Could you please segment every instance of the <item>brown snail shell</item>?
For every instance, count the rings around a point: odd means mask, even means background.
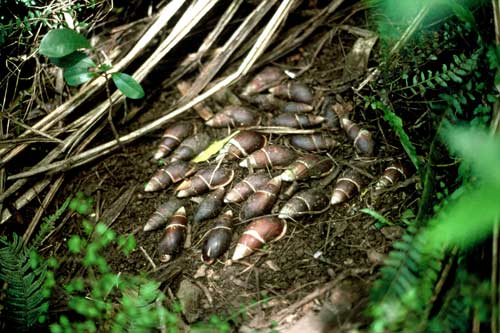
[[[208,194],[204,199],[199,205],[197,210],[193,218],[193,223],[198,223],[205,220],[216,217],[222,209],[223,205],[223,200],[225,192],[225,188],[221,187]]]
[[[188,221],[186,216],[186,212],[184,207],[180,207],[170,219],[164,231],[164,235],[158,246],[159,253],[161,262],[168,262],[170,259],[181,251],[185,240],[186,234],[186,230]]]
[[[279,145],[275,144],[276,145],[268,145],[254,152],[242,161],[239,165],[243,167],[250,168],[268,168],[285,166],[289,164],[296,158],[296,154],[290,149],[284,146]]]
[[[226,195],[224,199],[224,203],[237,203],[241,202],[245,200],[253,193],[254,193],[264,185],[270,180],[269,176],[265,173],[257,173],[255,174],[251,174],[235,185]]]
[[[286,234],[287,226],[285,221],[275,217],[261,217],[253,221],[249,224],[239,240],[232,257],[232,260],[238,260],[251,254],[267,243],[281,239]]]
[[[173,184],[180,181],[194,173],[196,170],[196,166],[186,161],[180,160],[173,162],[166,166],[159,169],[156,172],[146,185],[144,191],[149,192],[155,191],[167,188]]]
[[[242,131],[228,141],[229,142],[225,145],[216,159],[219,160],[225,157],[226,159],[231,160],[236,159],[240,159],[245,157],[257,150],[263,147],[267,142],[267,137],[261,134],[255,132],[247,131]]]
[[[152,215],[148,220],[144,226],[143,231],[149,231],[154,230],[164,225],[167,221],[182,205],[182,201],[174,197],[172,197],[165,203],[160,206]]]
[[[290,136],[289,142],[294,146],[310,152],[321,152],[330,150],[338,146],[339,144],[336,140],[329,136],[322,134],[314,133],[316,134],[299,134]]]
[[[249,96],[263,91],[278,84],[286,78],[286,76],[282,70],[276,67],[272,67],[268,66],[270,67],[265,67],[262,71],[255,75],[244,88],[242,94],[244,96]]]
[[[411,173],[411,168],[407,162],[399,161],[394,161],[385,169],[381,177],[375,185],[375,190],[379,190],[386,187],[394,185],[397,182],[402,179],[406,179]]]
[[[215,220],[215,224],[209,231],[202,247],[202,259],[206,264],[211,265],[214,261],[220,257],[229,249],[231,242],[232,236],[233,214],[231,210],[227,210]]]
[[[339,118],[337,112],[335,112],[334,107],[334,98],[331,96],[327,96],[324,100],[322,105],[321,112],[320,114],[325,118],[324,127],[325,127],[330,130],[334,131],[338,131],[340,128],[340,123]]]
[[[318,178],[323,176],[330,172],[333,169],[334,165],[333,161],[327,157],[323,157],[316,155],[309,154],[300,157],[294,162],[288,166],[287,170],[284,171],[281,175],[281,179],[284,181],[292,181],[301,180],[309,178]]]
[[[324,121],[324,118],[320,116],[310,114],[290,113],[283,113],[274,117],[271,122],[273,126],[280,126],[296,128],[310,128],[316,126],[320,124]]]
[[[276,201],[281,188],[281,179],[279,176],[273,178],[248,198],[242,206],[240,214],[243,220],[251,219],[251,218],[263,215],[270,212]]]
[[[287,104],[288,102],[278,98],[275,96],[271,94],[257,94],[259,95],[250,96],[248,99],[249,102],[256,106],[261,110],[269,111],[272,110],[280,109],[284,108]]]
[[[357,124],[353,122],[346,118],[341,118],[341,124],[347,135],[353,142],[356,149],[361,156],[373,156],[374,150],[374,143],[371,134],[368,130],[362,128]]]
[[[177,148],[172,154],[171,161],[184,160],[190,160],[195,157],[205,149],[209,145],[211,140],[210,136],[207,133],[203,132],[191,136],[184,140]]]
[[[181,198],[190,196],[199,195],[211,190],[213,190],[225,186],[231,182],[234,176],[234,170],[230,170],[217,166],[212,166],[200,170],[190,178],[182,182],[177,188],[177,197]]]
[[[194,131],[195,126],[190,122],[178,122],[168,127],[163,133],[162,140],[155,154],[154,155],[154,159],[157,160],[169,154],[186,138]]]
[[[361,191],[362,182],[362,178],[359,172],[354,170],[350,170],[346,172],[345,171],[344,175],[337,179],[331,199],[330,203],[333,205],[344,202],[350,199],[355,195]]]
[[[285,83],[275,86],[269,89],[269,92],[274,95],[279,97],[286,98],[290,100],[302,103],[311,104],[313,103],[314,96],[311,90],[307,85],[297,82],[290,81]]]
[[[212,118],[205,122],[206,126],[217,128],[233,127],[233,128],[253,126],[258,125],[261,119],[260,115],[255,111],[251,110],[248,108],[238,105],[228,105],[221,111],[215,114]]]
[[[314,109],[311,105],[305,103],[293,102],[287,102],[282,109],[283,112],[288,113],[310,112]]]
[[[303,215],[315,214],[319,214],[325,212],[329,207],[329,198],[323,191],[316,189],[308,189],[297,193],[283,206],[279,213],[278,218],[290,218],[294,219]]]

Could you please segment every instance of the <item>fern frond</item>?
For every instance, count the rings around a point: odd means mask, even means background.
[[[24,332],[29,330],[37,325],[39,318],[48,310],[43,291],[43,285],[46,275],[46,266],[42,264],[32,268],[29,255],[29,249],[24,248],[22,239],[15,234],[11,243],[4,237],[0,238],[0,280],[7,282],[6,297],[4,303],[5,308],[2,314],[8,321],[14,323],[19,331]]]
[[[71,196],[65,200],[65,201],[56,211],[55,213],[49,216],[44,218],[39,231],[34,239],[32,240],[31,245],[32,248],[38,248],[41,244],[45,237],[54,229],[56,220],[59,220],[62,215],[66,210],[68,206],[71,201]]]
[[[453,83],[462,84],[467,77],[472,75],[478,69],[478,61],[484,50],[483,48],[478,48],[469,57],[463,53],[459,55],[453,54],[453,62],[442,65],[441,70],[434,71],[430,70],[418,72],[411,77],[407,74],[403,76],[406,84],[399,89],[395,89],[394,91],[405,91],[410,90],[415,95],[419,95],[424,96],[428,90],[434,90],[440,87],[447,88]]]
[[[381,272],[382,276],[374,284],[372,289],[370,311],[373,318],[372,327],[373,332],[395,331],[402,332],[411,332],[421,320],[417,315],[428,313],[427,309],[433,294],[434,285],[438,278],[444,253],[428,252],[426,232],[417,232],[415,228],[410,228],[401,241],[394,243],[394,249],[390,253]]]

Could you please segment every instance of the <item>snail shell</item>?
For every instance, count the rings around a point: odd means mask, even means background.
[[[196,166],[186,161],[178,160],[156,171],[156,172],[146,185],[144,191],[149,192],[156,191],[167,188],[173,184],[178,182],[189,176],[195,172]]]
[[[282,70],[276,67],[266,67],[260,72],[254,76],[244,88],[242,94],[244,96],[249,96],[263,91],[269,88],[278,84],[286,78],[286,76]]]
[[[258,113],[245,107],[238,105],[229,105],[231,106],[226,106],[223,110],[215,114],[212,118],[205,122],[206,126],[217,128],[232,127],[234,128],[251,126],[258,125],[261,119]]]
[[[276,201],[281,188],[281,179],[279,176],[273,178],[248,198],[241,208],[241,213],[242,219],[246,220],[255,217],[263,215],[270,212]]]
[[[316,189],[309,189],[307,190],[301,191],[294,195],[283,207],[280,211],[278,217],[281,218],[290,218],[294,219],[303,215],[315,214],[319,214],[325,211],[329,208],[329,198],[323,191]]]
[[[361,191],[362,181],[362,177],[357,171],[353,170],[348,170],[344,175],[337,179],[331,199],[330,203],[333,205],[344,202],[350,199],[355,195]]]
[[[245,157],[257,150],[263,147],[267,142],[267,138],[263,135],[255,132],[247,131],[242,131],[232,138],[227,143],[220,152],[216,159],[219,160],[225,157],[226,159],[231,160],[236,159],[240,159]]]
[[[320,124],[324,121],[324,118],[320,116],[309,114],[287,113],[282,113],[272,119],[272,125],[276,126],[280,126],[296,128],[310,128],[316,126]]]
[[[405,179],[411,174],[411,169],[408,163],[401,161],[395,161],[390,164],[384,171],[381,177],[375,185],[375,190],[379,190],[386,187],[393,185],[401,179]]]
[[[280,145],[274,144],[276,145],[268,145],[254,152],[242,161],[239,165],[243,167],[250,168],[270,168],[275,167],[285,166],[289,164],[296,158],[296,154],[290,149],[286,147]]]
[[[157,160],[169,154],[187,137],[194,131],[195,126],[190,122],[179,122],[170,126],[164,131],[161,142],[155,154],[154,155],[154,159]]]
[[[235,185],[226,195],[224,199],[224,203],[237,203],[241,202],[245,200],[253,193],[254,193],[264,185],[270,180],[269,176],[265,173],[257,173],[255,174],[251,174]]]
[[[287,168],[281,175],[281,179],[284,181],[290,181],[301,180],[309,178],[318,178],[323,176],[330,172],[333,169],[334,165],[333,161],[327,157],[323,157],[316,155],[309,154],[300,157]]]
[[[292,145],[296,147],[300,148],[309,152],[321,152],[330,150],[338,146],[339,144],[336,140],[329,136],[323,134],[319,134],[315,133],[317,134],[292,135],[289,140]]]
[[[341,124],[348,136],[353,142],[356,149],[361,156],[373,156],[374,150],[374,142],[372,138],[371,133],[367,130],[362,128],[357,124],[353,122],[346,118],[341,118]]]
[[[307,85],[297,82],[288,81],[289,82],[278,85],[271,88],[269,90],[270,93],[276,96],[284,98],[301,103],[312,104],[314,97],[311,90]]]
[[[168,201],[160,206],[152,215],[148,220],[143,229],[145,231],[149,231],[154,230],[160,227],[165,224],[170,217],[182,206],[182,201],[174,197]]]
[[[189,160],[193,158],[203,151],[209,145],[211,140],[210,136],[207,133],[203,132],[191,136],[184,140],[177,148],[172,154],[171,159],[172,162],[179,160]]]
[[[206,263],[210,265],[218,258],[220,257],[229,249],[231,241],[232,236],[233,214],[231,210],[228,210],[217,218],[214,226],[210,229],[202,247],[202,260]]]
[[[232,260],[238,260],[249,255],[267,243],[281,239],[286,234],[287,226],[285,221],[276,217],[263,217],[252,221],[248,226],[240,238],[233,254]]]
[[[188,221],[186,216],[186,212],[184,207],[180,207],[170,219],[164,231],[164,235],[158,246],[159,253],[161,262],[167,262],[174,256],[180,252],[183,246],[186,235],[186,230]]]
[[[225,192],[225,188],[221,187],[210,193],[209,193],[199,205],[197,210],[194,216],[193,221],[194,223],[198,223],[205,220],[216,217],[222,209],[223,205],[223,200]]]
[[[181,198],[191,196],[202,194],[210,190],[213,190],[225,186],[231,182],[234,176],[234,170],[228,170],[218,166],[212,166],[200,170],[189,179],[183,181],[177,188],[177,197]]]

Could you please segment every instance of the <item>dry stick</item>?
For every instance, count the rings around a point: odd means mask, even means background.
[[[208,107],[205,103],[201,102],[201,103],[194,105],[193,108],[197,113],[199,117],[206,121],[211,118],[212,118],[214,114],[210,107]],[[188,82],[184,81],[179,81],[177,84],[177,88],[183,97],[187,95],[190,86]]]
[[[227,9],[221,17],[217,24],[214,28],[208,35],[200,46],[197,52],[188,56],[183,62],[181,66],[189,67],[194,64],[201,59],[212,46],[215,41],[220,35],[224,29],[233,17],[237,11],[243,1],[244,0],[234,0]]]
[[[238,28],[226,42],[223,47],[219,50],[217,54],[203,69],[198,77],[192,85],[189,91],[180,99],[179,104],[183,104],[194,97],[208,85],[208,84],[236,50],[265,15],[276,2],[276,0],[268,0],[260,3],[249,16],[248,15]]]
[[[41,205],[37,210],[35,215],[31,221],[23,236],[23,240],[25,244],[27,244],[39,222],[55,195],[64,181],[64,175],[60,175],[52,185],[49,191],[46,195]]]
[[[34,198],[36,197],[38,193],[44,189],[51,182],[50,177],[38,182],[23,195],[14,202],[14,207],[17,211],[22,208]],[[2,217],[0,223],[2,224],[12,217],[12,215],[9,210],[5,208],[2,213]]]
[[[190,54],[185,58],[180,67],[171,74],[169,79],[165,81],[162,85],[164,89],[169,87],[179,80],[186,74],[194,69],[198,62],[206,53],[210,49],[224,29],[227,26],[241,4],[241,0],[234,0],[231,4],[221,18],[215,27],[204,40],[196,53]]]
[[[322,10],[315,16],[295,29],[291,33],[287,34],[287,38],[285,39],[262,59],[257,66],[270,62],[295,49],[299,45],[303,43],[318,27],[322,25],[327,18],[345,1],[343,0],[336,0]]]
[[[188,54],[179,67],[172,73],[170,75],[169,79],[165,80],[162,86],[163,89],[167,89],[172,85],[177,82],[186,74],[194,69],[198,62],[212,46],[228,24],[237,11],[243,1],[244,0],[234,0],[221,17],[217,24],[214,28],[208,35],[195,53]],[[121,122],[127,122],[135,116],[136,112],[130,112]]]
[[[146,134],[158,129],[172,119],[188,110],[197,104],[203,101],[222,88],[230,86],[247,73],[256,60],[264,51],[277,27],[285,18],[292,3],[298,0],[286,0],[281,3],[278,9],[249,53],[235,72],[225,78],[205,92],[192,100],[188,103],[163,116],[143,127],[139,129],[121,137],[119,141],[123,144],[133,141]],[[88,150],[80,154],[70,157],[65,160],[38,167],[33,168],[29,171],[10,176],[9,180],[22,178],[49,171],[61,171],[87,163],[95,159],[116,149],[116,140],[114,140]]]
[[[178,44],[218,1],[219,0],[207,0],[196,2],[188,8],[167,37],[140,68],[134,73],[133,77],[140,82],[152,71],[154,67],[174,46]],[[109,101],[105,101],[93,111],[93,117],[89,120],[85,122],[85,127],[82,127],[78,132],[82,137],[88,129],[104,115],[109,106]],[[118,90],[111,96],[111,100],[117,103],[121,102],[125,98]],[[63,151],[69,147],[68,143],[73,146],[74,142],[69,142],[63,147]],[[117,144],[121,141],[117,140]]]
[[[215,4],[218,1],[209,1],[208,6],[206,1],[202,3],[198,2],[194,5],[189,7],[168,36],[160,45],[145,63],[138,69],[134,75],[137,81],[141,81],[153,69],[155,64],[177,44]],[[63,149],[71,149],[71,145],[82,137],[88,129],[98,121],[105,113],[109,105],[109,100],[106,100],[85,116],[86,126],[74,133],[65,140],[65,146],[61,148],[57,147],[48,156],[29,171],[27,173],[32,175],[50,170],[53,167],[47,167],[50,165],[64,165],[69,160],[71,164],[71,158],[62,161],[49,164],[52,160],[56,158]],[[110,97],[113,102],[117,103],[124,98],[122,94],[117,91]],[[15,184],[8,190],[10,196],[14,191],[14,186],[19,188],[23,185]],[[10,179],[25,178],[24,177],[14,177]],[[127,142],[120,139],[119,142],[125,143]],[[94,158],[87,160],[87,162],[93,160]],[[4,194],[4,199],[7,195],[8,194]],[[115,145],[118,142],[114,141]]]
[[[70,114],[86,100],[103,87],[106,81],[103,77],[99,78],[89,83],[86,88],[80,91],[68,101],[61,105],[41,120],[31,127],[33,129],[43,131],[47,131],[58,122]],[[124,68],[134,59],[140,54],[147,45],[169,21],[186,0],[173,0],[159,12],[158,18],[151,26],[126,56],[113,67],[118,71]],[[26,148],[29,144],[23,144],[9,151],[7,156],[4,156],[0,163],[1,164],[5,163],[10,160]],[[7,154],[7,148],[0,149],[0,156]],[[29,135],[32,131],[28,130],[19,135],[22,137]]]
[[[34,128],[33,127],[16,120],[15,117],[13,117],[9,115],[5,115],[7,119],[8,119],[17,125],[22,127],[48,139],[52,142],[62,143],[63,141],[46,133],[42,131],[40,131]]]

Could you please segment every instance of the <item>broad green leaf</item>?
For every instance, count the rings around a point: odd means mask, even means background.
[[[127,97],[134,99],[139,99],[145,96],[144,91],[139,83],[131,76],[124,73],[118,72],[111,75],[113,81],[119,90]]]
[[[98,76],[98,74],[93,72],[88,72],[88,68],[82,67],[75,66],[67,68],[64,71],[64,78],[69,86],[77,86],[86,82]]]
[[[209,159],[214,155],[217,154],[230,139],[239,133],[239,131],[235,131],[235,132],[224,138],[220,140],[218,140],[214,142],[202,152],[193,159],[192,162],[198,163],[203,162]]]
[[[76,51],[64,57],[57,58],[53,57],[49,58],[52,63],[57,66],[62,68],[66,68],[74,66],[89,67],[96,67],[95,62],[84,53],[80,51]]]
[[[500,196],[500,171],[498,167],[500,163],[500,139],[485,132],[477,129],[471,129],[456,127],[444,129],[443,134],[452,151],[457,153],[461,158],[471,166],[472,174],[477,177],[475,188],[471,190],[467,190],[438,214],[429,224],[435,226],[428,231],[430,239],[429,245],[439,247],[444,245],[453,246],[468,247],[488,236],[491,232],[494,223],[500,216],[500,206],[497,201]]]
[[[60,58],[68,55],[79,49],[84,48],[90,48],[91,46],[89,41],[85,37],[74,31],[66,28],[62,28],[49,31],[43,38],[40,45],[39,52],[41,54],[50,57]]]

